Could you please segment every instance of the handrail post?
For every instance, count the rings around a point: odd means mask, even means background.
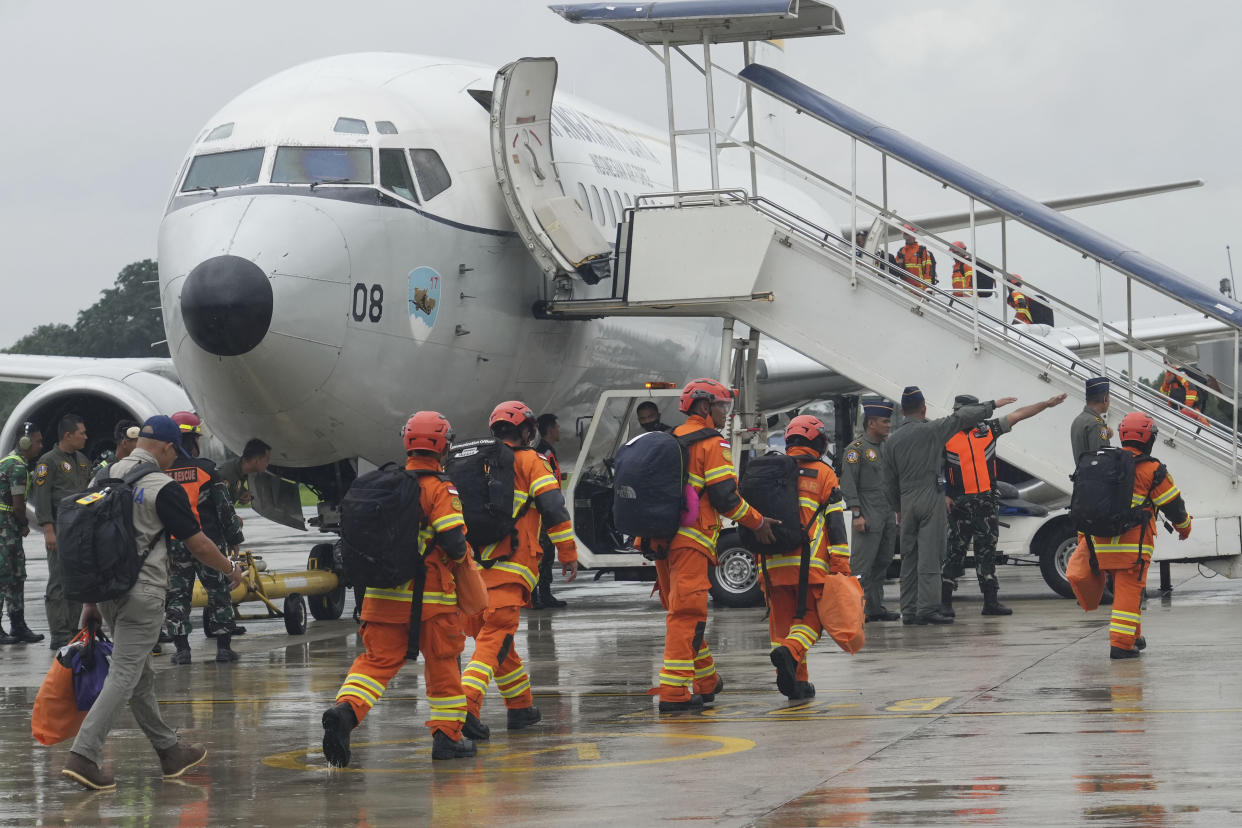
[[[730,317],[725,317],[723,321],[721,340],[719,375],[720,381],[727,386],[731,386],[733,382],[733,347],[734,320]]]
[[[674,96],[671,66],[671,57],[669,40],[666,35],[663,41],[663,58],[665,73],[667,118],[668,122],[672,187],[674,192],[679,191],[678,157],[674,107]],[[680,196],[674,196],[673,203],[675,207],[680,207]]]
[[[705,84],[707,112],[708,146],[711,176],[711,187],[715,190],[720,188],[718,166],[719,162],[716,135],[716,124],[714,106],[713,68],[711,61],[711,35],[705,32],[703,39]],[[714,204],[720,205],[719,197],[714,197]]]
[[[860,252],[857,241],[858,230],[857,217],[857,138],[851,138],[851,225],[852,235],[851,242],[853,253],[851,258],[850,279],[850,288],[857,288],[857,264]]]
[[[967,255],[962,258],[969,261],[972,276],[970,287],[972,302],[972,324],[973,350],[977,355],[980,351],[979,329],[978,276],[975,266],[976,258],[975,254],[977,241],[976,236],[976,202],[972,196],[969,201],[970,213],[970,233],[971,245]],[[964,268],[968,261],[962,262]]]
[[[1097,312],[1099,357],[1102,376],[1107,376],[1107,370],[1105,360],[1104,327],[1103,315],[1102,284],[1102,268],[1099,260],[1097,258],[1096,264],[1097,298]]]
[[[753,103],[753,90],[750,84],[744,84],[749,152],[749,162],[751,182],[751,194],[756,197],[760,195],[758,187],[757,168],[758,155],[755,150],[756,139]],[[745,41],[743,45],[744,57],[744,65],[750,65],[753,57],[753,46],[751,41]]]
[[[1238,425],[1239,379],[1239,364],[1242,360],[1242,354],[1239,350],[1239,331],[1235,327],[1233,352],[1234,356],[1233,403],[1233,421],[1232,425],[1233,431],[1233,483],[1236,488],[1238,482],[1238,467],[1239,445]]]

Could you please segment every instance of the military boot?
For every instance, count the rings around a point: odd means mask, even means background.
[[[22,643],[37,643],[43,641],[46,636],[34,632],[27,625],[24,619],[24,610],[10,613],[11,627],[11,635],[16,638]]]
[[[914,623],[918,625],[948,625],[954,623],[954,618],[944,615],[936,609],[930,613],[917,616]]]
[[[1111,646],[1110,649],[1110,658],[1115,660],[1124,659],[1138,658],[1142,655],[1138,649],[1127,649]]]
[[[724,679],[717,674],[717,681],[712,691],[708,693],[704,693],[700,694],[704,704],[708,704],[714,702],[716,695],[724,690],[725,684]]]
[[[658,706],[658,712],[663,713],[688,712],[702,710],[704,706],[702,695],[692,695],[688,700],[676,701],[670,701],[660,700]]]
[[[998,584],[994,581],[988,581],[983,584],[984,605],[980,614],[986,616],[1004,616],[1013,615],[1013,610],[1001,604],[998,599]]]
[[[2,625],[0,625],[0,645],[14,645],[22,642],[16,637],[8,634],[4,629]]]
[[[188,636],[181,635],[173,637],[176,648],[176,651],[170,658],[171,663],[179,665],[186,665],[191,663],[191,650],[188,641]]]
[[[331,767],[347,767],[350,757],[350,739],[352,730],[356,728],[358,722],[352,707],[347,703],[341,701],[323,713],[322,720],[324,731],[322,746],[324,755]]]
[[[471,713],[467,713],[465,721],[463,725],[462,735],[474,741],[486,741],[490,739],[490,728],[475,715]]]
[[[215,661],[222,663],[231,663],[239,660],[239,655],[230,648],[231,640],[231,635],[220,635],[216,637],[217,651]]]
[[[955,618],[955,612],[952,606],[952,596],[957,586],[955,581],[946,579],[942,580],[941,595],[940,614],[950,618]]]
[[[440,730],[434,732],[432,758],[434,760],[446,760],[475,757],[477,753],[477,749],[473,741],[463,735],[459,740],[454,741]]]
[[[787,647],[782,645],[774,648],[770,654],[770,660],[777,671],[776,681],[779,692],[788,698],[794,698],[796,682],[796,675],[798,663],[793,654]]]
[[[794,694],[790,699],[797,700],[807,700],[815,697],[816,693],[815,686],[810,681],[799,681],[795,683]]]

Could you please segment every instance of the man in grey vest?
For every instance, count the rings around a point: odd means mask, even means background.
[[[915,385],[903,389],[902,411],[906,421],[888,440],[883,457],[885,476],[890,502],[897,504],[901,557],[901,606],[903,624],[951,624],[954,620],[940,613],[940,570],[946,554],[948,523],[944,495],[937,481],[946,441],[958,431],[972,427],[991,416],[995,409],[1013,403],[1016,398],[1008,397],[973,405],[965,405],[945,418],[927,421],[924,395]]]
[[[141,463],[150,464],[154,470],[135,481],[133,514],[136,554],[149,549],[134,586],[120,598],[98,604],[83,604],[80,626],[107,621],[114,647],[107,677],[75,740],[62,774],[90,790],[112,790],[116,787],[113,775],[99,766],[107,736],[120,707],[128,702],[136,721],[157,752],[164,778],[177,778],[207,757],[204,747],[182,743],[161,716],[154,690],[154,675],[150,656],[164,621],[165,598],[169,585],[169,564],[165,537],[170,534],[183,542],[196,559],[228,575],[231,587],[241,583],[243,572],[202,533],[183,489],[162,472],[182,453],[179,428],[168,415],[151,416],[142,427],[135,450],[112,467],[111,477],[121,478]]]
[[[1086,405],[1073,421],[1070,431],[1071,446],[1075,468],[1082,454],[1094,451],[1111,445],[1112,430],[1107,423],[1106,417],[1110,402],[1110,383],[1106,377],[1094,377],[1085,380]]]
[[[890,434],[893,403],[883,400],[866,400],[863,404],[863,434],[846,448],[840,475],[841,490],[850,509],[852,522],[850,564],[852,573],[858,576],[862,585],[866,602],[865,621],[897,621],[900,615],[883,607],[883,587],[887,570],[896,549],[898,534],[894,509],[883,481],[883,445]]]

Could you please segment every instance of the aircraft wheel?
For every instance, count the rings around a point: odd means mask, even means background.
[[[342,579],[338,578],[338,585],[327,594],[308,596],[310,613],[317,621],[340,619],[344,609],[346,597],[346,587]],[[309,568],[333,572],[333,543],[323,543],[313,546],[309,558]]]
[[[286,631],[291,635],[301,635],[305,633],[307,628],[307,606],[304,597],[297,593],[292,593],[285,598],[283,606],[283,612]]]
[[[721,533],[717,556],[718,564],[708,570],[711,594],[715,602],[728,607],[741,607],[762,606],[763,598],[760,583],[760,571],[751,553],[742,546],[735,531]]]
[[[1060,596],[1071,599],[1075,597],[1071,586],[1065,574],[1069,560],[1077,546],[1077,533],[1067,528],[1060,537],[1045,543],[1039,559],[1041,572],[1046,583]],[[1100,604],[1104,605],[1111,604],[1113,599],[1112,577],[1110,572]]]

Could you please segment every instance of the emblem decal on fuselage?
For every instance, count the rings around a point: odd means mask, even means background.
[[[408,306],[411,323],[411,331],[415,339],[424,339],[434,327],[438,312],[441,294],[441,279],[437,271],[430,267],[421,266],[411,271],[409,278]]]

